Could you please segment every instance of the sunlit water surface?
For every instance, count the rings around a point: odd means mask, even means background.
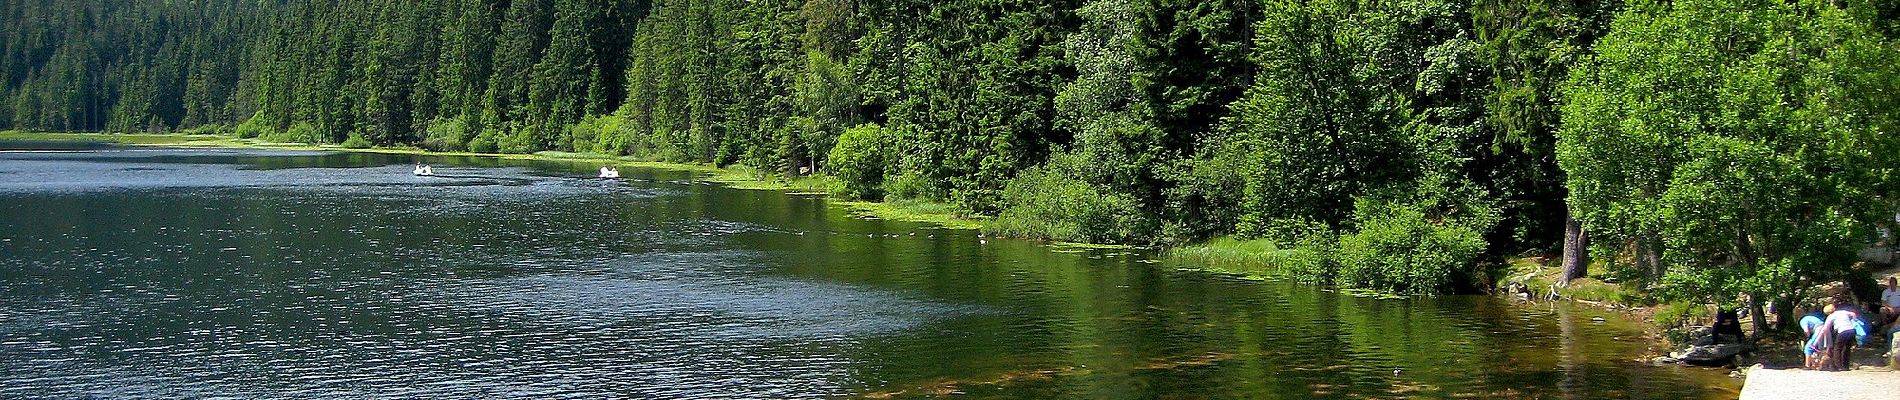
[[[594,164],[316,152],[84,147],[0,142],[0,242],[0,398],[364,398],[786,398],[865,397],[1074,398],[1733,398],[1737,384],[1718,370],[1646,366],[1637,361],[1647,346],[1634,327],[1600,311],[1462,296],[1404,300],[1361,299],[1294,285],[1248,282],[1178,270],[1145,251],[1065,249],[1028,241],[979,239],[976,232],[853,217],[817,198],[703,185],[684,173],[628,169],[624,182],[586,179]],[[410,175],[416,160],[435,164],[436,178]]]

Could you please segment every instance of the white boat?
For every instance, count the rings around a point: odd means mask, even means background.
[[[612,168],[608,166],[602,166],[599,171],[598,178],[605,179],[620,179],[620,174],[617,169]]]
[[[433,176],[434,174],[431,166],[418,164],[415,168],[412,173],[417,176]]]

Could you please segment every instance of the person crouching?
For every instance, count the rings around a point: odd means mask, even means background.
[[[1860,317],[1858,309],[1843,300],[1837,300],[1834,305],[1828,306],[1824,311],[1828,316],[1814,334],[1822,339],[1820,348],[1825,349],[1821,364],[1821,370],[1842,371],[1849,369],[1852,349],[1860,330]]]

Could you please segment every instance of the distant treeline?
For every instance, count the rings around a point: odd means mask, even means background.
[[[1891,208],[1896,105],[1895,1],[1223,0],[332,0],[196,1],[54,0],[0,3],[0,128],[64,131],[209,131],[273,140],[506,152],[579,151],[837,177],[851,197],[938,200],[971,213],[997,216],[994,230],[1013,235],[1093,242],[1180,243],[1224,235],[1266,239],[1306,253],[1292,268],[1317,281],[1405,292],[1438,292],[1486,279],[1473,263],[1480,257],[1553,251],[1565,236],[1589,237],[1603,261],[1686,297],[1755,293],[1846,273],[1843,261],[1815,256],[1873,241],[1879,207]],[[1715,287],[1746,275],[1756,287]]]

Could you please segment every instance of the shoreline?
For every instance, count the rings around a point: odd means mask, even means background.
[[[485,157],[509,160],[560,161],[696,173],[699,181],[714,183],[741,190],[760,190],[807,194],[823,193],[829,204],[837,206],[856,217],[931,224],[947,229],[983,230],[987,225],[986,219],[959,214],[944,204],[918,200],[868,201],[839,197],[828,189],[820,177],[784,178],[770,177],[748,168],[735,168],[645,160],[588,153],[544,152],[524,154],[433,151],[419,148],[389,148],[385,147],[351,148],[335,145],[266,142],[220,135],[81,133],[0,131],[0,140],[58,142],[84,142],[146,147],[267,149],[272,150],[313,150],[381,154],[454,157]],[[1094,246],[1124,248],[1129,246],[1044,241],[1054,245]]]
[[[103,143],[137,147],[324,151],[400,155],[459,157],[482,157],[509,160],[585,163],[694,173],[694,180],[719,184],[733,189],[775,191],[791,195],[823,195],[829,204],[840,208],[855,218],[934,224],[944,229],[967,229],[983,232],[988,223],[985,219],[969,217],[943,211],[948,205],[907,200],[887,201],[863,201],[840,197],[823,187],[823,178],[778,178],[766,176],[748,168],[724,168],[701,164],[669,163],[587,153],[542,152],[526,154],[430,151],[418,148],[349,148],[338,145],[265,142],[219,135],[71,133],[51,133],[0,131],[0,140]],[[1141,249],[1153,251],[1151,261],[1141,261],[1152,266],[1247,281],[1285,281],[1291,279],[1274,266],[1224,259],[1219,255],[1196,257],[1179,257],[1173,252],[1185,249],[1224,250],[1214,241],[1196,244],[1153,248],[1026,239],[1059,250],[1120,250]],[[1661,328],[1651,316],[1654,307],[1626,306],[1614,301],[1594,301],[1567,293],[1556,300],[1545,298],[1518,299],[1510,293],[1486,292],[1471,295],[1495,297],[1521,305],[1547,304],[1561,302],[1612,312],[1640,328],[1644,340],[1650,343],[1643,359],[1666,354],[1670,351]],[[1392,300],[1416,297],[1298,283],[1353,297]],[[1556,272],[1539,269],[1538,275],[1550,275]]]
[[[831,191],[821,177],[784,178],[768,177],[752,169],[644,160],[599,154],[546,151],[526,154],[433,151],[419,148],[389,147],[351,148],[333,144],[275,143],[224,135],[123,133],[0,131],[0,140],[107,143],[128,146],[190,148],[227,148],[289,150],[309,150],[420,156],[483,157],[511,160],[590,162],[616,166],[697,173],[696,179],[736,189],[777,191],[789,194],[823,194],[829,204],[837,206],[857,218],[933,224],[942,228],[976,230],[987,236],[988,219],[961,214],[946,204],[920,200],[868,201],[841,197]],[[1177,257],[1175,252],[1185,250],[1233,250],[1219,248],[1222,241],[1230,238],[1222,237],[1202,243],[1164,247],[1145,247],[1128,245],[1073,242],[1028,238],[1016,238],[1040,242],[1047,246],[1069,249],[1132,250],[1137,249],[1155,251],[1151,265],[1172,261],[1193,266],[1176,266],[1181,269],[1251,281],[1264,281],[1286,279],[1277,266],[1255,265],[1259,263],[1211,258]],[[1351,295],[1375,298],[1403,298],[1408,296],[1356,291]],[[1254,256],[1272,257],[1263,253]]]

